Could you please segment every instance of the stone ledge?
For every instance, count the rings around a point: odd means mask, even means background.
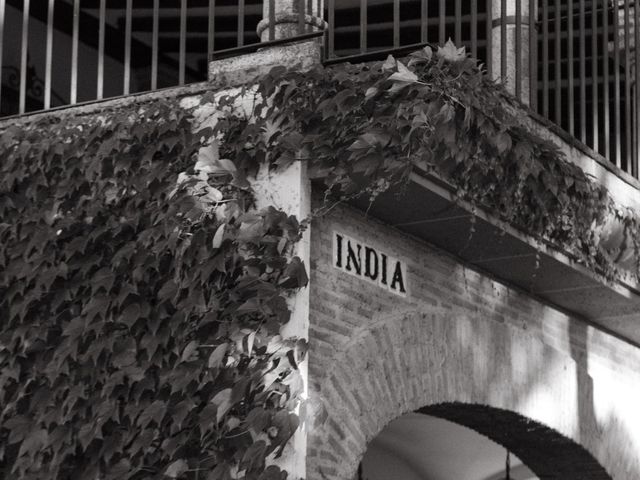
[[[273,67],[280,66],[306,71],[321,63],[321,46],[315,39],[281,46],[267,47],[256,52],[230,58],[214,61],[209,64],[209,85],[214,88],[223,87],[233,87],[253,83],[262,76],[267,74]]]
[[[154,100],[166,98],[181,98],[199,95],[212,89],[208,82],[199,82],[193,84],[182,86],[169,87],[153,91],[149,91],[114,97],[98,100],[93,100],[73,105],[66,105],[42,111],[37,111],[24,114],[11,116],[0,118],[0,131],[12,125],[21,125],[31,123],[47,117],[82,116],[101,113],[114,108],[129,105],[142,104]]]

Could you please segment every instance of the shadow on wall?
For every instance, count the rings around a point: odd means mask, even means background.
[[[324,403],[310,433],[310,444],[319,450],[318,457],[345,461],[322,461],[317,464],[319,478],[351,478],[368,442],[390,421],[411,410],[443,418],[476,430],[512,451],[541,478],[572,480],[611,480],[611,476],[587,450],[561,432],[570,432],[579,413],[575,412],[573,421],[562,421],[575,406],[575,397],[565,405],[561,403],[566,393],[562,384],[577,368],[572,360],[529,338],[529,347],[523,344],[525,358],[534,359],[521,366],[511,360],[511,347],[519,345],[512,332],[503,325],[485,322],[484,332],[479,331],[478,322],[453,318],[440,312],[430,316],[415,313],[380,321],[354,334],[340,354],[334,356],[328,375],[320,386]],[[542,410],[538,416],[545,418],[549,407],[554,401],[556,409],[549,424],[557,430],[514,411],[518,408],[536,415],[536,405]],[[540,387],[549,392],[540,402],[526,400],[528,395],[539,396]],[[589,438],[587,442],[598,454],[602,438]],[[486,373],[474,379],[474,365],[485,364]],[[618,462],[633,453],[620,449]],[[501,345],[504,352],[493,355],[492,349]],[[367,379],[357,380],[357,371],[365,373]],[[468,339],[477,345],[469,349]],[[565,371],[564,376],[556,377],[558,371]],[[620,442],[620,436],[608,441]],[[329,404],[341,408],[326,408]]]

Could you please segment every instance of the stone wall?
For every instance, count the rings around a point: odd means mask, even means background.
[[[602,466],[613,479],[640,478],[640,417],[637,407],[640,397],[640,350],[629,344],[469,268],[448,255],[346,207],[338,207],[328,217],[315,219],[311,231],[311,298],[309,381],[307,479],[352,479],[368,442],[389,422],[404,413],[441,404],[467,404],[469,409],[450,408],[444,416],[464,423],[461,418],[474,418],[473,409],[482,406],[514,412],[513,418],[530,419],[536,427],[527,433],[526,421],[517,430],[531,441],[518,456],[532,459],[535,445],[554,444],[544,439],[553,437],[568,448],[570,459],[538,472],[547,478],[606,479]],[[348,274],[332,265],[333,234],[337,231],[388,253],[407,263],[407,295],[404,299],[380,286]],[[570,465],[590,465],[569,475]],[[466,424],[479,430],[481,426],[467,420]]]

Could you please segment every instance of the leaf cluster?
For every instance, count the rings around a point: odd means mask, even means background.
[[[218,159],[209,128],[195,133],[191,113],[172,101],[112,110],[102,117],[49,119],[2,132],[0,160],[0,338],[0,477],[22,479],[151,479],[155,478],[226,479],[282,479],[287,473],[265,463],[268,456],[278,456],[299,424],[294,411],[301,384],[297,365],[306,353],[305,341],[281,338],[279,331],[290,315],[285,298],[307,281],[303,263],[289,252],[300,235],[299,221],[273,208],[255,211],[251,191],[232,160]]]
[[[260,90],[266,100],[263,126],[253,124],[242,133],[259,153],[250,157],[269,156],[276,165],[307,160],[312,176],[324,182],[326,189],[342,200],[366,194],[372,202],[380,192],[405,183],[411,170],[418,169],[440,177],[454,187],[458,199],[486,209],[525,232],[570,254],[573,259],[612,279],[617,271],[616,261],[624,254],[634,251],[636,276],[640,260],[638,218],[615,205],[605,188],[592,180],[577,166],[569,162],[554,144],[536,135],[522,120],[527,114],[525,109],[499,85],[489,80],[479,64],[450,42],[446,46],[417,51],[402,61],[389,57],[386,61],[315,69],[304,73],[277,68],[261,81]],[[621,223],[624,233],[620,241],[612,243],[608,237],[611,218]],[[271,130],[271,125],[279,125],[266,141],[256,141],[255,132]]]

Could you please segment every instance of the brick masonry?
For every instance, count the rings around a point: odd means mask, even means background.
[[[307,479],[352,479],[367,445],[390,421],[407,412],[420,410],[464,424],[510,448],[543,479],[601,479],[632,480],[640,477],[640,349],[471,269],[442,252],[346,207],[334,209],[329,216],[315,220],[311,229],[311,253],[310,332]],[[332,236],[334,229],[391,253],[408,264],[408,295],[404,299],[332,266]]]

